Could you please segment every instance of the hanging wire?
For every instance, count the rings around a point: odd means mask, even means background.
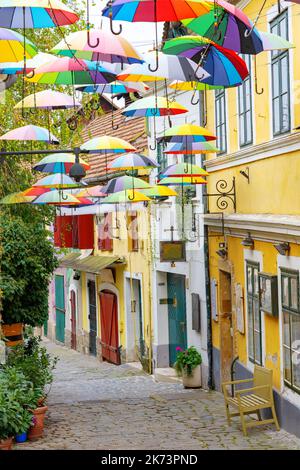
[[[115,31],[113,28],[113,20],[112,16],[113,16],[112,7],[113,3],[112,0],[110,0],[108,4],[108,6],[110,9],[109,14],[110,24],[110,28],[111,32],[115,35],[120,35],[122,32],[122,26],[120,23],[119,27],[119,31]]]
[[[154,83],[155,91],[155,111],[152,110],[152,107],[150,111],[153,117],[153,121],[154,139],[154,147],[151,143],[149,146],[149,148],[153,151],[157,149],[156,132],[156,117],[158,112],[157,95],[157,82],[156,79]]]
[[[170,111],[169,103],[170,105],[170,103],[168,95],[168,90],[167,81],[168,80],[164,79],[165,89],[165,96],[166,98],[168,111]],[[170,129],[172,127],[172,123],[171,118],[169,112],[168,113],[168,121]]]
[[[25,35],[26,23],[26,13],[25,6],[22,7],[23,17],[23,60],[24,64],[22,78],[22,116],[25,120],[26,116],[24,108],[25,88],[26,64],[27,66],[26,57],[26,39]]]
[[[250,30],[246,30],[244,34],[245,38],[249,38],[252,33],[259,19],[263,9],[265,5],[267,0],[264,0],[264,1],[261,7],[255,20],[254,21],[252,26]]]
[[[89,0],[87,0],[87,18],[86,22],[87,32],[87,42],[89,46],[89,47],[94,49],[98,47],[100,44],[100,40],[98,37],[95,44],[93,44],[91,43],[90,30],[90,21],[89,4]]]

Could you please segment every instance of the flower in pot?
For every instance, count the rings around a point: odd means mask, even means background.
[[[177,354],[176,361],[174,365],[178,375],[182,376],[183,384],[185,388],[197,388],[201,387],[201,367],[202,359],[201,355],[193,345],[187,349],[183,350],[179,347],[176,348]]]

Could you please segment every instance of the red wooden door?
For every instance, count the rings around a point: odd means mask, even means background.
[[[109,291],[102,291],[100,294],[101,320],[101,335],[102,357],[109,362],[119,365],[120,363],[119,341],[118,336],[118,319],[117,296],[113,293]]]
[[[71,305],[71,348],[76,350],[76,295],[74,290],[72,290],[71,293],[70,301]]]

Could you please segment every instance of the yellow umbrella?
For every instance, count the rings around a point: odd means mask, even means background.
[[[162,197],[177,196],[178,194],[177,192],[170,188],[166,186],[160,185],[161,186],[156,185],[149,188],[140,189],[139,192],[140,192],[149,197]]]
[[[37,197],[35,196],[26,196],[21,192],[17,193],[17,192],[13,193],[12,193],[6,196],[0,200],[0,204],[19,204],[28,203],[32,201]]]
[[[150,198],[143,194],[141,192],[134,189],[130,189],[132,190],[126,190],[111,194],[110,196],[106,197],[103,201],[103,203],[111,203],[115,204],[122,203],[132,203],[139,202],[150,201]]]
[[[202,82],[189,81],[187,82],[174,80],[169,86],[171,88],[180,91],[193,91],[197,90],[201,91],[218,89],[222,89],[225,87],[221,86],[209,85]]]
[[[188,175],[184,177],[166,177],[162,178],[158,184],[161,185],[180,185],[185,186],[183,185],[203,184],[207,184],[207,181],[203,178],[198,176]]]

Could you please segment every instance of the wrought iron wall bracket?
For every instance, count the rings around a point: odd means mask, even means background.
[[[221,180],[217,181],[216,186],[216,193],[209,193],[203,194],[203,197],[216,197],[217,199],[216,204],[219,210],[225,210],[228,208],[229,204],[228,200],[232,202],[233,206],[234,212],[236,212],[236,190],[235,177],[233,177],[232,184],[231,188],[227,190],[228,186],[228,182],[225,180]]]

